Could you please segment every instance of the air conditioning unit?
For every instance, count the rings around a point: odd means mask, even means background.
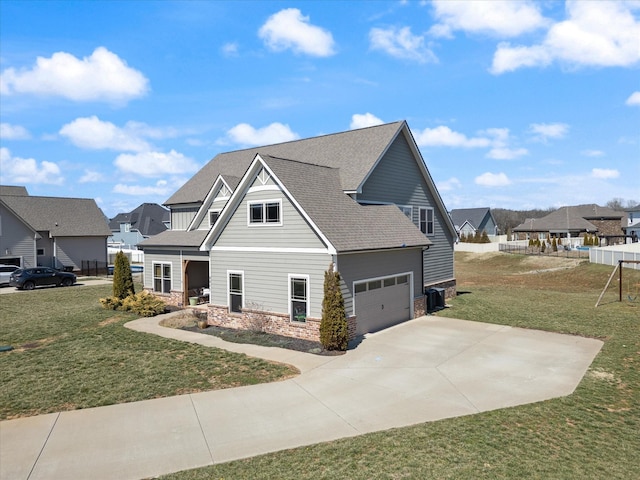
[[[441,288],[429,288],[425,290],[427,312],[433,312],[445,308],[445,289]]]

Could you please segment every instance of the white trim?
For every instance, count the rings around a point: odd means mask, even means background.
[[[216,195],[224,186],[232,194],[233,190],[229,186],[220,174],[216,179],[201,204],[193,204],[199,208],[191,221],[185,230],[190,231],[194,230],[198,226],[203,224],[205,219],[205,214],[213,205],[213,204],[217,199]],[[208,226],[208,218],[206,218],[207,224]],[[224,207],[223,204],[221,211]],[[210,227],[206,228],[210,230]]]
[[[281,189],[277,186],[279,185],[255,185],[257,186],[252,186],[248,189],[247,193],[252,193],[268,191],[281,191]]]
[[[246,200],[247,210],[247,227],[260,227],[279,226],[283,226],[283,205],[282,198],[278,198],[276,199],[254,200]],[[279,215],[278,222],[266,222],[266,216],[267,212],[266,205],[270,203],[277,203],[279,208],[278,209]],[[262,222],[251,222],[251,205],[256,205],[258,204],[262,204],[263,215]]]
[[[226,282],[227,304],[227,311],[230,313],[239,313],[237,312],[231,312],[231,296],[229,278],[231,274],[237,274],[241,275],[242,302],[241,307],[243,310],[245,307],[246,292],[245,289],[245,278],[244,271],[238,270],[227,270],[226,277]],[[210,300],[211,303],[211,297]]]
[[[409,291],[410,319],[414,317],[414,281],[413,277],[414,273],[413,271],[408,271],[384,276],[367,278],[367,279],[356,280],[352,282],[352,306],[353,316],[357,315],[356,308],[356,302],[355,285],[372,281],[382,281],[382,288],[384,288],[384,280],[390,278],[396,277],[404,275],[408,275]]]
[[[152,261],[151,277],[152,283],[152,291],[164,294],[170,294],[171,290],[173,290],[173,270],[174,266],[172,261]],[[169,291],[159,290],[159,291],[155,289],[155,279],[156,281],[155,272],[155,265],[170,265],[169,280],[170,284]],[[161,274],[160,281],[164,287],[164,270],[165,269],[161,268]]]
[[[434,207],[426,207],[420,206],[419,208],[418,223],[418,227],[420,231],[424,234],[428,236],[435,236],[435,225],[436,227],[435,211]],[[431,221],[432,227],[432,231],[430,234],[428,231],[428,223],[427,217],[425,214],[425,232],[422,232],[421,225],[421,215],[422,211],[426,212],[430,210],[432,213],[432,217]]]
[[[295,323],[297,324],[306,323],[306,318],[310,317],[310,276],[307,274],[288,274],[288,312],[290,323]],[[291,309],[292,303],[292,296],[291,285],[292,279],[304,279],[306,282],[306,313],[305,322],[297,322],[292,319],[292,313]]]
[[[210,251],[244,252],[267,253],[300,253],[323,254],[331,255],[336,253],[332,253],[330,249],[324,248],[307,248],[299,247],[301,248],[279,247],[252,247],[230,246],[212,246]]]
[[[211,225],[211,213],[217,213],[218,215],[215,222],[213,223],[215,224],[220,217],[220,214],[222,210],[221,208],[217,208],[213,209],[214,208],[210,209],[209,208],[207,215],[208,224],[208,229],[210,229],[213,225],[212,223]]]

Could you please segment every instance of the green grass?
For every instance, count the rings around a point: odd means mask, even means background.
[[[51,288],[0,296],[0,345],[13,345],[14,351],[0,353],[0,370],[2,374],[2,388],[0,392],[0,415],[2,419],[127,402],[206,390],[219,389],[279,380],[297,373],[293,368],[217,349],[175,341],[129,330],[122,325],[136,318],[133,314],[104,310],[97,300],[112,293],[109,285],[66,288]]]
[[[315,479],[319,478],[378,479],[522,479],[623,479],[640,478],[640,303],[616,303],[616,284],[612,285],[599,309],[594,306],[613,268],[583,263],[568,269],[531,274],[554,267],[548,261],[509,255],[456,255],[456,273],[461,294],[450,302],[451,307],[438,314],[444,316],[596,337],[605,340],[604,346],[575,392],[570,396],[532,404],[355,437],[170,475],[162,478],[174,480],[227,479]],[[631,283],[640,281],[640,274],[635,272]]]

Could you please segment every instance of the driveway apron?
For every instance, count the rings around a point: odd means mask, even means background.
[[[303,374],[282,382],[192,394],[0,422],[0,479],[139,479],[372,432],[534,402],[571,394],[602,346],[601,340],[430,316],[416,319],[366,337],[358,346],[341,356],[327,357],[258,346],[229,344],[213,336],[158,326],[159,317],[131,322],[128,328],[205,345],[216,346],[298,366]]]

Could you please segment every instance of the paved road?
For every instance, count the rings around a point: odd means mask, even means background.
[[[429,316],[423,317],[366,337],[362,343],[342,356],[325,357],[274,348],[229,344],[213,336],[159,327],[158,317],[131,322],[127,327],[140,331],[223,348],[296,365],[303,374],[281,382],[52,414],[0,422],[0,479],[138,479],[376,431],[540,401],[572,393],[603,344],[593,339]]]

